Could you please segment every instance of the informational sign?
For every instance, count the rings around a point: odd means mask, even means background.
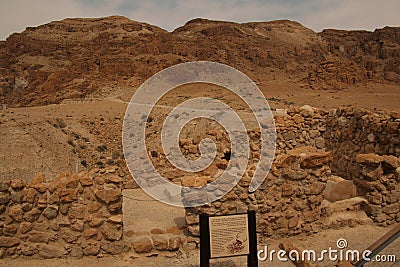
[[[258,267],[257,250],[256,221],[256,214],[254,210],[248,210],[247,213],[243,213],[226,215],[208,215],[204,213],[200,213],[200,267],[210,267],[210,260],[215,258],[241,256],[247,255],[247,267]]]
[[[249,254],[249,244],[248,221],[248,214],[237,214],[233,215],[219,216],[209,217],[210,245],[210,254],[211,258],[228,257],[232,256],[247,255]]]

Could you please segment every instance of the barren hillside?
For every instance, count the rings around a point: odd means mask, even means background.
[[[370,83],[377,84],[400,83],[400,28],[386,27],[373,32],[328,30],[316,33],[296,22],[286,20],[267,22],[239,23],[195,19],[170,32],[148,24],[132,21],[124,17],[113,16],[104,18],[84,19],[78,18],[52,22],[36,27],[29,27],[24,32],[12,34],[7,40],[0,42],[0,103],[15,106],[30,106],[59,103],[66,99],[74,99],[115,96],[128,99],[139,84],[161,69],[182,62],[199,60],[219,61],[239,69],[251,77],[263,88],[266,81],[288,79],[303,88],[339,90]]]

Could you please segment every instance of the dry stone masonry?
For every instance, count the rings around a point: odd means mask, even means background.
[[[127,246],[121,239],[123,231],[122,218],[121,177],[108,173],[96,174],[83,171],[79,174],[67,175],[63,174],[52,180],[46,180],[43,174],[38,174],[30,183],[17,179],[0,183],[1,224],[0,249],[1,256],[39,256],[45,258],[62,257],[60,256],[80,257],[88,255],[109,254],[118,254],[126,250]]]
[[[122,193],[128,178],[112,169],[97,169],[69,175],[63,174],[54,179],[38,173],[30,183],[20,179],[0,182],[0,257],[30,256],[47,258],[60,257],[79,257],[90,255],[118,254],[129,251],[144,255],[165,251],[173,252],[180,250],[186,251],[198,248],[199,236],[199,214],[203,212],[210,214],[226,214],[246,212],[248,208],[257,210],[257,231],[260,238],[279,238],[306,233],[311,234],[324,229],[373,223],[384,226],[400,222],[400,118],[399,114],[379,114],[359,109],[341,108],[327,112],[306,106],[281,112],[274,117],[277,133],[276,156],[269,173],[261,187],[251,194],[247,191],[260,154],[259,130],[248,130],[251,149],[250,159],[244,175],[237,185],[226,195],[219,200],[201,207],[186,209],[186,228],[154,229],[150,232],[124,231],[122,220]],[[197,174],[189,174],[173,169],[166,159],[164,152],[156,147],[151,147],[149,153],[156,168],[173,183],[193,187],[200,187],[216,179],[226,168],[230,159],[229,139],[224,131],[215,125],[201,123],[202,127],[193,125],[184,131],[179,142],[182,153],[191,160],[199,157],[198,144],[202,138],[208,137],[217,143],[217,158],[207,169]],[[205,197],[188,194],[184,197]]]

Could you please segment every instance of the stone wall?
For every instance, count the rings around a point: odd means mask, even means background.
[[[0,182],[0,253],[2,257],[7,256],[16,257],[20,255],[49,258],[65,256],[80,257],[84,255],[115,254],[122,252],[128,248],[121,239],[123,231],[122,220],[122,201],[121,188],[122,180],[119,176],[108,173],[90,174],[86,171],[79,174],[61,175],[47,182],[43,174],[38,174],[29,184],[20,179]]]
[[[379,155],[393,155],[400,158],[400,113],[382,114],[377,114],[364,109],[344,108],[340,108],[336,110],[331,110],[327,116],[326,123],[326,133],[324,134],[326,146],[326,149],[331,151],[334,159],[331,167],[334,172],[343,177],[351,179],[359,176],[359,167],[355,159],[358,154],[369,153],[375,153]]]
[[[341,187],[348,189],[349,182],[356,185],[355,193],[364,198],[356,198],[348,202],[350,206],[344,209],[352,212],[362,210],[379,225],[388,225],[399,221],[399,170],[396,166],[400,152],[400,114],[377,114],[363,109],[341,108],[327,112],[305,106],[287,110],[287,114],[282,114],[274,117],[277,133],[276,157],[272,168],[263,185],[253,194],[248,194],[247,187],[251,180],[253,164],[246,170],[246,174],[235,188],[220,200],[202,208],[188,208],[186,217],[189,233],[194,236],[199,236],[198,217],[201,212],[212,215],[245,212],[249,206],[257,210],[257,229],[264,236],[280,237],[316,231],[322,228],[338,227],[366,222],[365,218],[342,219],[333,223],[328,217],[333,214],[338,207],[347,205],[342,203],[329,205],[330,201],[324,199],[324,192],[327,182],[332,183],[343,180]],[[377,153],[378,162],[371,163],[367,160],[361,161],[362,156],[357,155],[367,152]],[[258,145],[256,132],[250,130],[251,143]],[[304,165],[310,158],[321,159],[321,163],[316,160],[315,164]],[[335,175],[347,178],[348,182]],[[185,184],[193,187],[194,183]],[[372,180],[370,172],[375,176]]]
[[[328,163],[332,160],[330,152],[308,152],[304,153],[300,150],[295,153],[278,157],[275,161],[269,174],[259,189],[253,193],[248,193],[248,187],[251,180],[246,176],[226,195],[219,200],[212,203],[206,206],[186,209],[186,220],[190,234],[197,237],[199,236],[199,214],[203,212],[210,215],[229,214],[244,212],[250,207],[257,211],[257,231],[262,233],[264,236],[281,237],[316,231],[322,227],[320,219],[327,215],[323,204],[323,192],[331,173]]]
[[[276,156],[284,154],[293,149],[306,146],[313,146],[319,151],[324,151],[325,145],[324,134],[326,130],[326,118],[327,112],[307,106],[304,106],[300,108],[291,108],[287,111],[287,115],[277,115],[274,117],[277,135]]]
[[[354,181],[358,189],[359,194],[366,198],[368,202],[364,206],[363,208],[370,217],[379,225],[386,226],[400,221],[400,159],[391,155],[380,156],[375,154],[361,154],[356,156],[356,162],[360,167],[360,178],[354,178]]]
[[[332,222],[327,219],[335,210],[324,197],[324,191],[330,182],[329,190],[342,187],[350,181],[340,181],[336,174],[354,181],[359,195],[368,201],[355,201],[351,209],[357,210],[359,205],[377,224],[386,225],[400,221],[399,212],[400,189],[399,185],[400,175],[399,162],[400,150],[399,129],[400,121],[397,114],[375,114],[364,110],[343,108],[326,112],[306,106],[299,108],[292,108],[274,117],[277,133],[276,156],[272,167],[262,186],[254,194],[247,191],[259,156],[259,130],[249,130],[251,156],[245,174],[233,190],[221,199],[203,207],[186,209],[187,237],[181,229],[159,230],[149,233],[124,233],[133,235],[134,242],[130,243],[123,239],[122,208],[122,191],[126,177],[116,174],[114,169],[97,169],[70,175],[63,175],[47,180],[41,173],[28,183],[20,179],[0,182],[0,256],[16,257],[21,255],[47,258],[58,257],[80,257],[86,255],[119,254],[129,250],[139,253],[151,253],[155,251],[174,251],[180,248],[195,249],[198,245],[199,228],[198,223],[200,213],[221,214],[244,212],[250,207],[257,211],[257,231],[266,237],[280,237],[313,232],[326,228],[355,224],[358,220],[338,221]],[[204,128],[195,125],[180,137],[181,152],[193,160],[200,155],[197,146],[201,139],[207,137],[217,142],[218,149],[217,158],[209,168],[197,174],[189,175],[172,168],[162,151],[156,147],[150,149],[150,154],[158,170],[175,183],[187,186],[201,186],[216,179],[227,166],[230,156],[229,140],[223,130],[209,126]],[[331,192],[333,197],[344,195]],[[358,155],[367,152],[379,154]]]

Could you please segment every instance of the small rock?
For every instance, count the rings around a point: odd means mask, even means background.
[[[13,179],[11,182],[11,188],[13,188],[15,190],[20,190],[24,188],[25,186],[25,181],[24,181],[21,179]]]
[[[174,251],[179,249],[181,241],[179,237],[173,237],[169,239],[169,243],[168,250],[170,251]]]
[[[98,246],[88,246],[83,249],[83,252],[86,257],[87,256],[95,256],[99,253],[100,249],[100,247]]]
[[[133,242],[133,247],[135,251],[135,252],[140,253],[146,253],[151,252],[152,248],[152,244],[149,238],[143,238],[137,241]]]
[[[0,247],[12,247],[18,245],[19,245],[20,242],[19,239],[12,237],[10,237],[0,236]]]
[[[58,207],[56,206],[48,206],[48,207],[44,209],[43,214],[46,218],[50,220],[56,218],[58,214]]]
[[[122,223],[122,214],[116,214],[118,215],[113,215],[110,217],[109,217],[108,221],[112,223]]]
[[[31,185],[35,185],[37,184],[46,182],[45,175],[44,173],[39,173],[32,179],[31,184]]]
[[[8,211],[8,215],[15,220],[15,221],[20,222],[23,220],[23,213],[22,206],[18,204],[17,204],[10,207],[9,207]]]
[[[158,235],[154,235],[153,238],[154,247],[158,250],[160,251],[164,251],[168,249],[168,240],[165,238]]]
[[[26,222],[22,222],[20,225],[20,230],[21,234],[24,234],[32,230],[32,223]]]
[[[71,174],[73,175],[68,176],[66,182],[66,188],[70,188],[72,189],[76,188],[80,181],[80,177],[76,174]]]
[[[48,243],[49,239],[48,235],[46,233],[38,232],[31,232],[28,237],[27,241],[34,243]]]
[[[53,245],[40,245],[39,247],[38,245],[39,255],[42,256],[42,257],[47,259],[54,258],[58,258],[62,256],[66,253],[65,249],[59,246]]]
[[[78,246],[74,246],[71,250],[69,254],[69,256],[76,258],[82,258],[84,253],[83,252],[82,248]]]
[[[121,190],[119,189],[107,189],[103,190],[97,190],[95,193],[96,197],[100,198],[99,199],[107,204],[108,204],[111,202],[113,202],[119,200],[121,197]]]
[[[82,232],[84,229],[84,222],[81,220],[76,220],[76,222],[72,224],[71,223],[70,229],[71,227],[71,230],[79,232]]]
[[[122,236],[123,230],[121,225],[117,224],[113,224],[106,222],[102,225],[101,230],[101,231],[105,239],[112,241],[116,240],[120,240]]]
[[[321,153],[311,153],[302,158],[300,164],[301,168],[305,169],[308,168],[313,168],[322,166],[332,161],[332,156],[330,152],[325,152]]]
[[[3,235],[8,236],[13,236],[17,233],[18,227],[18,225],[14,224],[10,224],[12,225],[4,225],[3,228]]]
[[[83,230],[83,235],[86,239],[95,238],[96,238],[98,234],[98,230],[94,228],[87,228]]]

